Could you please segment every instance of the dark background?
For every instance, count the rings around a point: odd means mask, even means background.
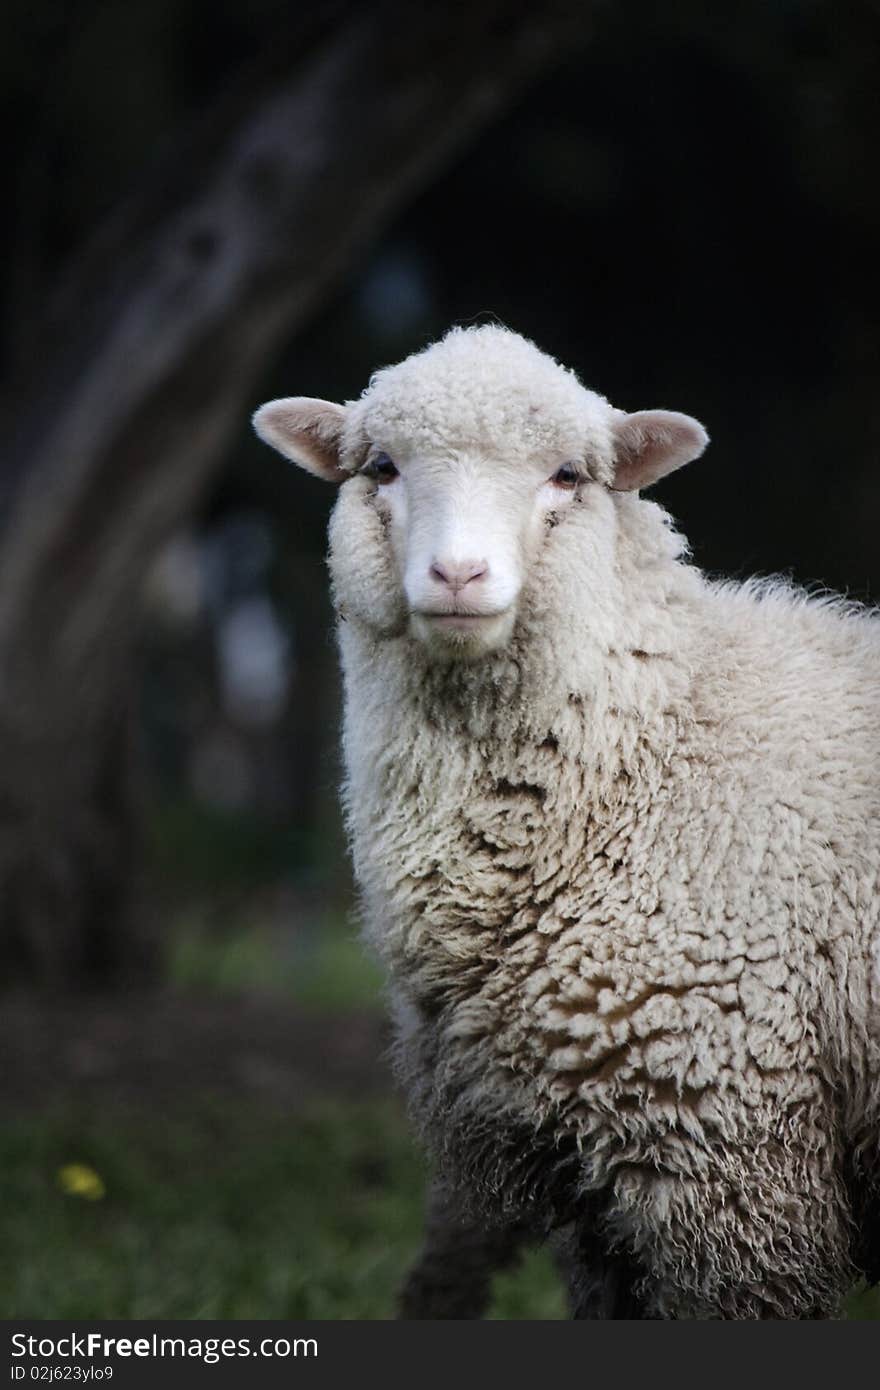
[[[236,369],[213,361],[211,333],[198,350],[213,372],[192,393],[193,483],[175,492],[187,470],[187,393],[145,399],[107,446],[89,500],[59,513],[59,541],[17,622],[1,630],[0,744],[8,776],[0,781],[0,945],[6,981],[7,1102],[21,1118],[5,1160],[20,1201],[8,1237],[20,1260],[1,1292],[6,1316],[389,1316],[391,1289],[417,1233],[420,1170],[386,1087],[378,980],[352,936],[350,880],[336,806],[338,689],[322,554],[332,491],[276,458],[250,435],[249,411],[277,394],[355,398],[374,369],[487,314],[532,338],[622,408],[668,407],[697,415],[713,437],[706,457],[656,488],[708,570],[729,575],[776,572],[873,601],[880,586],[877,283],[878,12],[875,4],[747,0],[722,15],[689,0],[663,5],[574,5],[571,35],[458,132],[326,272],[309,240],[308,188],[288,236],[305,296]],[[12,1],[0,61],[6,214],[0,223],[6,456],[0,463],[0,563],[33,520],[24,503],[28,479],[45,477],[61,509],[81,452],[51,468],[28,443],[84,391],[68,358],[87,362],[136,287],[169,255],[148,238],[222,154],[250,91],[296,74],[310,50],[295,37],[314,11],[329,50],[361,13],[398,33],[394,5],[285,6],[274,0],[156,0],[92,6]],[[137,512],[140,479],[153,477],[158,521],[125,543],[117,567],[102,571],[101,596],[125,575],[78,666],[64,667],[69,602]],[[360,123],[393,106],[399,80],[376,60],[340,98],[331,176]],[[499,1292],[499,1316],[552,1316],[560,1310],[548,1270],[537,1266]],[[375,192],[347,171],[323,228],[356,223]],[[161,314],[116,367],[122,391],[163,336]],[[492,72],[517,6],[500,4],[497,24],[472,63]],[[188,232],[188,253],[216,285],[214,232]],[[283,300],[284,266],[255,313],[267,322]],[[82,1162],[107,1191],[78,1194],[69,1163]],[[456,44],[455,6],[426,6]],[[38,1209],[58,1233],[34,1253]],[[454,126],[465,103],[451,82],[447,121]],[[182,359],[168,381],[191,382],[192,364]],[[250,342],[247,319],[229,337]]]

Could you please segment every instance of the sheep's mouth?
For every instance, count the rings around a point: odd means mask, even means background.
[[[431,628],[441,630],[462,631],[490,624],[504,616],[504,611],[483,612],[415,610],[414,616],[430,624]]]
[[[510,637],[515,619],[515,605],[503,609],[479,612],[459,609],[411,609],[410,614],[410,632],[426,649],[442,660],[456,659],[473,660],[502,647]]]

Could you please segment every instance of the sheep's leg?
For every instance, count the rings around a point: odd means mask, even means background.
[[[399,1317],[406,1319],[478,1319],[483,1315],[490,1300],[492,1274],[514,1263],[529,1234],[527,1227],[513,1222],[502,1225],[484,1226],[465,1213],[453,1192],[438,1183],[432,1188],[429,1198],[424,1246],[405,1282],[399,1298]]]
[[[640,1319],[646,1316],[642,1302],[635,1292],[638,1270],[624,1254],[609,1253],[598,1238],[593,1220],[585,1220],[575,1225],[560,1248],[558,1260],[560,1270],[568,1288],[570,1310],[573,1319],[607,1320],[622,1319]]]

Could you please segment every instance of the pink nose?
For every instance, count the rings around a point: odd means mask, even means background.
[[[488,563],[484,560],[465,560],[458,562],[451,562],[441,563],[437,561],[433,562],[430,568],[431,577],[457,593],[468,585],[485,577],[488,572]]]

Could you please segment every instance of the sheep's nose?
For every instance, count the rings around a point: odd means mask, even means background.
[[[488,572],[488,563],[484,560],[465,560],[457,562],[444,562],[434,561],[429,568],[431,577],[457,593],[468,585],[485,577]]]

